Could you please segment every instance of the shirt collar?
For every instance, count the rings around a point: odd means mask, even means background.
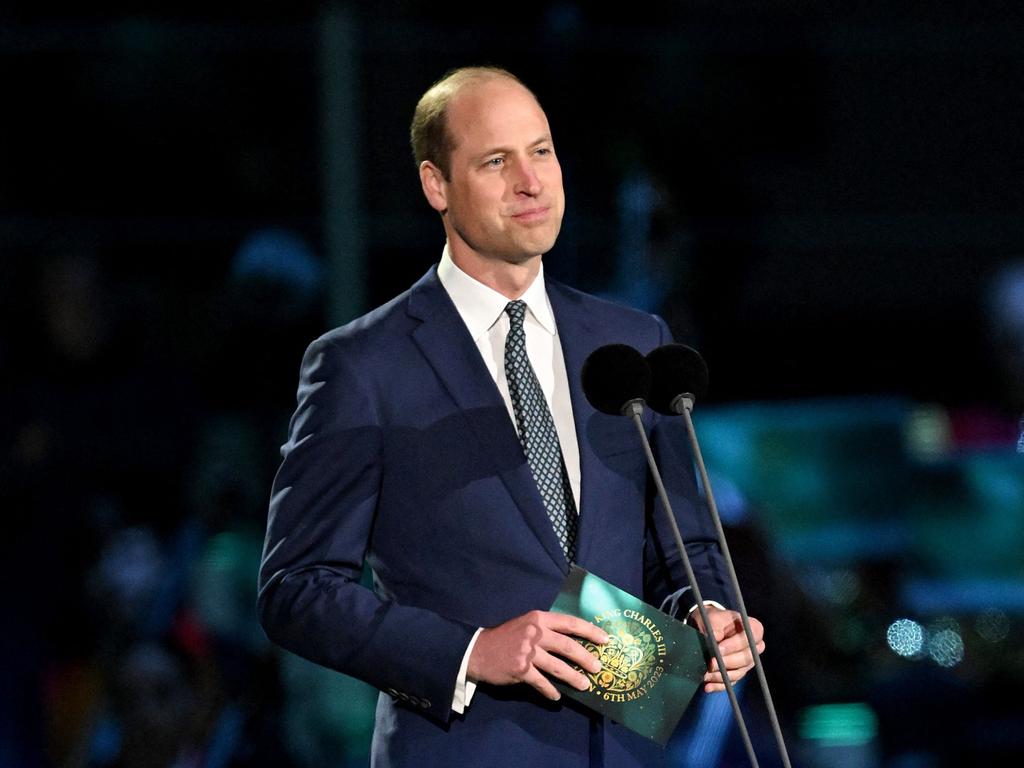
[[[436,273],[470,332],[474,341],[478,341],[500,319],[509,300],[501,294],[471,277],[454,264],[450,256],[447,243]],[[546,294],[542,262],[538,274],[520,299],[527,304],[529,312],[542,328],[551,335],[555,335],[554,317]]]

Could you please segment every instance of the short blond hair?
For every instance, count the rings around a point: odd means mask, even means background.
[[[473,66],[451,70],[429,88],[420,99],[416,107],[410,129],[410,140],[417,169],[424,161],[430,161],[439,169],[445,179],[449,180],[450,160],[454,147],[454,140],[448,130],[447,117],[448,108],[455,95],[467,84],[498,78],[508,79],[520,85],[533,95],[520,79],[505,69],[491,66]]]

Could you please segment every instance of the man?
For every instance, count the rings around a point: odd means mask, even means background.
[[[471,68],[453,72],[429,89],[417,107],[411,132],[424,195],[441,217],[448,241],[440,264],[398,298],[312,343],[303,360],[297,405],[273,491],[260,581],[259,616],[270,638],[296,653],[380,687],[373,752],[375,766],[627,766],[659,764],[658,746],[560,696],[551,678],[585,690],[588,681],[572,664],[595,672],[599,665],[572,637],[604,643],[602,630],[584,621],[548,612],[572,561],[636,595],[659,601],[685,584],[677,553],[653,506],[644,458],[630,421],[598,413],[586,402],[578,383],[583,361],[594,348],[615,341],[646,351],[670,340],[664,324],[656,318],[581,294],[543,277],[542,258],[558,237],[564,206],[561,174],[548,122],[534,95],[503,69]],[[703,595],[712,600],[729,601],[713,533],[699,504],[679,421],[646,416]],[[710,606],[710,616],[733,680],[745,674],[753,662],[736,613]],[[374,589],[359,585],[364,559],[373,571]],[[722,690],[721,675],[711,670],[706,690]]]

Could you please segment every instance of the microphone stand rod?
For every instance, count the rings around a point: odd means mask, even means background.
[[[726,669],[716,637],[710,623],[688,555],[671,508],[670,502],[648,440],[641,418],[644,406],[638,401],[632,401],[624,407],[624,412],[631,416],[641,438],[648,464],[654,480],[679,553],[705,630],[704,634],[708,640],[718,665],[748,757],[753,768],[760,768],[758,763],[734,689]]]
[[[684,417],[692,451],[697,463],[708,504],[717,533],[719,544],[727,566],[732,585],[735,591],[742,623],[752,654],[756,673],[766,703],[771,725],[782,761],[785,768],[792,768],[768,684],[757,648],[750,622],[724,532],[692,420],[691,412],[694,404],[692,396],[684,394],[676,398],[672,405],[673,409]]]

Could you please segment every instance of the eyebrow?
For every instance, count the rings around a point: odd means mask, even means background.
[[[495,154],[512,152],[513,150],[509,147],[498,146],[474,156],[473,160],[478,161]],[[527,145],[527,149],[531,149],[546,143],[553,143],[550,134],[545,134]]]

